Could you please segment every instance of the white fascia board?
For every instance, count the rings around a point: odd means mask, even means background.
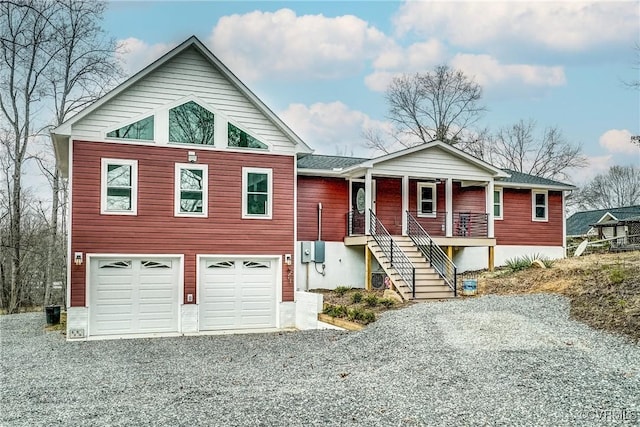
[[[324,169],[311,169],[297,168],[297,176],[307,176],[330,177],[343,177],[343,170],[337,171],[330,170]]]
[[[570,191],[576,189],[576,187],[571,185],[548,185],[536,184],[514,183],[510,182],[494,181],[494,184],[499,187],[517,189],[537,189],[542,190],[565,191]]]

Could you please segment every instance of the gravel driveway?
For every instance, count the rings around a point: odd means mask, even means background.
[[[568,300],[554,295],[513,296],[489,296],[475,299],[420,304],[386,314],[378,321],[361,332],[319,331],[66,343],[59,333],[43,333],[44,313],[1,316],[1,389],[0,426],[71,425],[75,426],[200,425],[323,425],[411,426],[420,425],[640,425],[640,348],[624,339],[594,330],[568,319]]]

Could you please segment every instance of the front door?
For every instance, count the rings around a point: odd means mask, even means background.
[[[366,210],[365,195],[365,182],[352,181],[351,186],[351,209],[350,214],[349,235],[361,235],[365,234],[365,214]]]

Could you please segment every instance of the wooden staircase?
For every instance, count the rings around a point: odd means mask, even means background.
[[[390,261],[373,238],[369,236],[367,245],[374,256],[394,285],[397,290],[405,300],[413,300],[415,301],[454,298],[454,292],[430,265],[419,250],[408,236],[393,236],[393,239],[415,267],[415,282],[416,290],[414,299],[411,289],[405,282],[402,277],[391,265]]]

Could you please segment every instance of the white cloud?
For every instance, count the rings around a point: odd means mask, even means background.
[[[209,42],[214,53],[243,79],[254,80],[265,78],[289,79],[302,76],[306,78],[334,78],[357,74],[364,68],[366,60],[373,59],[381,48],[392,43],[385,34],[358,17],[351,15],[347,15],[331,18],[320,15],[307,15],[297,16],[295,12],[289,9],[281,9],[275,12],[266,12],[256,11],[242,15],[236,14],[221,18],[212,31]]]
[[[171,44],[161,43],[150,45],[144,41],[136,38],[131,37],[123,40],[118,40],[118,45],[120,53],[118,57],[128,75],[132,75],[153,62],[171,49],[177,45]]]
[[[566,84],[566,77],[562,66],[544,66],[524,64],[503,64],[490,55],[459,54],[454,56],[448,62],[452,67],[462,71],[485,89],[501,85],[517,86],[521,89],[525,87],[554,87]],[[393,77],[403,73],[430,70],[438,63],[437,61],[423,67],[414,67],[410,64],[402,64],[394,70],[377,70],[365,77],[365,83],[369,89],[379,92],[385,91]],[[385,64],[390,64],[391,60],[384,60]]]
[[[489,47],[494,44],[512,43],[539,46],[555,51],[583,51],[594,46],[604,46],[632,42],[637,36],[640,11],[636,2],[585,2],[567,1],[551,2],[547,1],[533,2],[442,2],[423,1],[419,2],[406,2],[399,10],[393,20],[397,32],[402,35],[411,32],[428,36],[436,34],[447,39],[453,44],[467,48]]]
[[[523,64],[502,64],[494,58],[488,55],[457,54],[450,62],[453,67],[462,71],[466,74],[474,77],[475,81],[484,87],[487,87],[506,82],[514,82],[525,85],[539,87],[560,86],[566,84],[566,79],[563,67],[557,66],[552,67]]]
[[[431,69],[438,64],[445,62],[446,56],[446,50],[440,41],[434,39],[430,39],[426,41],[414,43],[405,48],[395,43],[390,43],[384,46],[373,62],[374,71],[365,77],[365,83],[368,88],[377,92],[381,92],[385,91],[392,79],[394,77],[403,73],[413,73]]]
[[[640,146],[636,145],[631,142],[631,132],[625,129],[624,130],[612,129],[602,134],[599,139],[599,144],[610,152],[615,153],[620,153],[635,154],[636,156],[640,156]],[[637,158],[640,162],[640,157]]]
[[[315,149],[317,154],[342,155],[351,155],[368,157],[371,153],[364,145],[363,131],[367,129],[378,129],[384,131],[388,131],[390,127],[389,123],[372,119],[366,114],[360,111],[352,110],[346,105],[339,101],[328,103],[316,103],[309,106],[301,104],[292,104],[278,115],[306,142]]]

